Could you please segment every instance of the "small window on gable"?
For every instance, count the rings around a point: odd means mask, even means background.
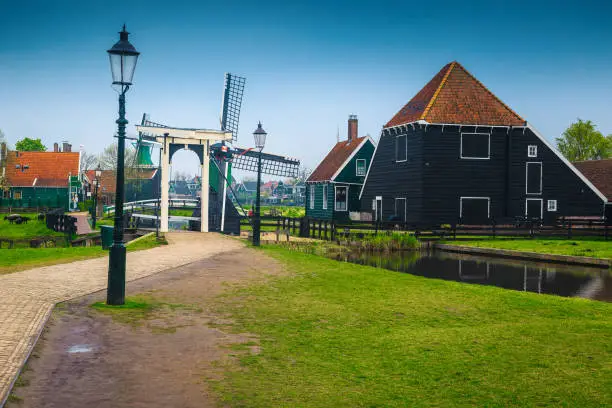
[[[547,210],[551,212],[556,212],[557,210],[557,200],[548,200],[547,203]]]
[[[396,137],[396,162],[403,162],[407,160],[407,135],[400,135]]]
[[[356,175],[359,176],[365,176],[366,174],[366,159],[357,159],[356,164]]]
[[[460,143],[460,159],[490,159],[490,134],[486,133],[462,133]]]
[[[537,157],[537,145],[529,145],[528,148],[528,157],[533,158]]]

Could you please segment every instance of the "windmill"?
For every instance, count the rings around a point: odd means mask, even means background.
[[[242,208],[231,186],[231,169],[257,172],[257,161],[260,153],[255,151],[251,148],[242,148],[237,146],[240,114],[246,79],[230,73],[226,73],[225,78],[220,122],[221,132],[231,132],[232,136],[231,141],[217,143],[210,146],[211,167],[210,174],[217,171],[216,184],[211,176],[210,187],[220,194],[216,194],[220,202],[210,201],[210,207],[214,206],[213,211],[213,229],[228,232],[226,225],[226,213],[228,209],[237,215],[234,204]],[[298,177],[300,161],[294,158],[268,153],[261,153],[262,163],[262,174],[266,174],[284,177]],[[156,146],[155,137],[144,132],[140,132],[137,144],[137,164],[143,166],[152,165],[151,154],[152,148]],[[141,126],[144,127],[162,129],[171,127],[151,121],[148,115],[144,113]],[[231,191],[234,205],[231,206],[226,205],[228,187]],[[214,215],[221,215],[218,219]]]

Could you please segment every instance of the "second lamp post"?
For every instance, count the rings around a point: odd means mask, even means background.
[[[260,246],[260,222],[261,224],[260,213],[261,173],[261,167],[262,151],[265,145],[266,138],[267,134],[262,126],[260,121],[257,128],[253,133],[255,146],[258,151],[257,181],[256,197],[256,201],[254,214],[253,235],[253,246]]]

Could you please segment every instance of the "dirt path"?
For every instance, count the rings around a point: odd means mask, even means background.
[[[100,292],[58,305],[14,390],[7,407],[186,407],[210,407],[218,405],[205,379],[215,377],[215,366],[222,365],[230,350],[229,344],[252,341],[248,336],[229,335],[215,328],[216,324],[224,321],[212,311],[213,299],[230,285],[256,279],[268,274],[281,272],[278,264],[257,251],[242,247],[236,250],[192,263],[127,284],[129,293],[159,306],[148,314],[110,314],[91,308],[91,303],[104,300],[104,292]]]
[[[13,382],[34,344],[55,303],[71,299],[106,288],[107,282],[108,256],[83,261],[37,268],[0,276],[0,405],[4,401]],[[127,260],[127,280],[130,281],[152,275],[161,271],[207,258],[221,253],[235,251],[244,247],[238,240],[215,234],[185,233],[173,233],[167,235],[170,245],[143,251],[129,253]]]

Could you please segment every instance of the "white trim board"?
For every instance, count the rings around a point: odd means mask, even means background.
[[[364,139],[353,151],[349,156],[337,170],[334,174],[329,180],[333,182],[335,179],[348,164],[352,159],[359,151],[365,144],[365,143],[369,141],[371,142],[373,146],[376,146],[370,136],[368,136],[364,138]]]
[[[607,198],[579,171],[554,147],[528,122],[526,128],[530,129],[544,144],[556,154],[558,158],[559,158],[595,193],[602,199],[604,203],[608,202]]]
[[[379,143],[375,144],[375,149],[374,151],[371,159],[370,164],[367,169],[366,175],[359,195],[359,200],[363,199],[362,198],[363,191],[367,183],[367,181],[371,168],[373,167],[374,161],[378,147],[384,134],[384,128],[380,135],[379,139]]]

